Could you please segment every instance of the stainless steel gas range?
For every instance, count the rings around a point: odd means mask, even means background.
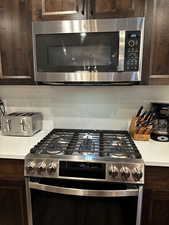
[[[27,194],[29,225],[45,225],[49,224],[54,225],[56,219],[58,225],[63,224],[78,224],[83,221],[79,220],[75,223],[70,220],[66,221],[63,219],[65,212],[64,206],[70,203],[70,197],[72,207],[68,210],[73,210],[71,215],[78,209],[80,217],[86,221],[83,225],[90,225],[98,219],[98,212],[99,208],[94,211],[90,219],[87,219],[83,212],[87,212],[88,207],[92,207],[91,199],[96,201],[94,203],[102,208],[103,206],[118,212],[112,215],[106,211],[102,216],[109,216],[109,225],[140,225],[141,217],[142,195],[144,180],[144,163],[138,150],[127,131],[97,130],[53,129],[46,137],[30,150],[30,152],[25,159],[25,176],[27,188]],[[45,213],[47,208],[50,208],[50,214],[43,214],[36,209],[43,206]],[[96,224],[104,225],[108,222],[101,222],[101,217]],[[80,211],[80,208],[84,201],[85,204]],[[110,200],[109,207],[105,203]],[[133,208],[132,213],[128,208]],[[63,217],[59,216],[63,213]],[[74,217],[70,218],[74,221]],[[56,214],[56,207],[58,211]]]

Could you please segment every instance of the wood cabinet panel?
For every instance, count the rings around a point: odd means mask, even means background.
[[[33,11],[33,21],[46,20],[65,20],[70,19],[68,20],[75,19],[81,19],[85,18],[85,5],[83,5],[83,0],[67,0],[69,1],[61,0],[32,0]]]
[[[168,0],[160,0],[156,1],[155,0],[155,4],[154,8],[155,12],[153,26],[153,37],[154,39],[152,43],[153,44],[152,49],[152,59],[153,63],[152,70],[152,74],[160,75],[163,74],[168,74],[169,76],[169,64],[168,66],[169,58],[169,27],[168,23],[169,17],[169,4]]]
[[[169,17],[169,4],[168,0],[153,0],[153,6],[152,4],[153,12],[152,25],[151,46],[150,67],[150,84],[159,85],[157,84],[164,85],[169,85],[169,55],[169,27],[168,23]]]
[[[32,47],[31,24],[31,7],[29,1],[13,0],[0,0],[0,49],[2,69],[1,79],[20,79],[31,80],[33,73]]]
[[[143,203],[143,204],[142,225],[169,225],[169,190],[161,190],[163,189],[157,190],[147,190],[147,188],[144,192]]]
[[[145,174],[145,182],[143,200],[143,206],[142,221],[142,225],[168,225],[169,223],[169,172],[169,168],[167,167],[146,167]]]
[[[67,1],[61,0],[48,0],[43,2],[45,2],[45,7],[47,12],[61,12],[76,11],[78,8],[78,1],[76,0],[71,0]]]
[[[27,225],[27,220],[26,201],[26,193],[25,189],[24,172],[24,160],[6,159],[0,159],[0,203],[1,201],[0,208],[0,224],[3,225]]]
[[[17,180],[24,181],[24,160],[7,159],[0,159],[0,181],[1,179],[4,180]]]
[[[117,17],[115,18],[122,17],[131,17],[144,16],[145,1],[143,0],[94,0],[93,8],[94,6],[93,13],[94,11],[93,16],[96,18],[110,18]]]
[[[148,189],[168,189],[169,191],[169,168],[167,167],[159,167],[154,166],[150,167],[146,167],[145,174],[145,187]]]
[[[25,192],[24,182],[19,182],[5,181],[0,180],[0,203],[1,201],[0,208],[0,224],[5,225],[27,225],[27,219],[26,208],[25,201],[26,203]]]

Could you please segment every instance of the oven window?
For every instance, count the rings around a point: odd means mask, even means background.
[[[74,72],[79,71],[110,72],[117,71],[118,57],[119,37],[118,32],[107,32],[103,33],[84,33],[62,34],[44,34],[36,35],[37,67],[37,72]]]

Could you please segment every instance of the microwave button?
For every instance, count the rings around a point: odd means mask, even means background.
[[[128,43],[129,46],[132,47],[136,44],[135,43],[134,40],[130,40]]]

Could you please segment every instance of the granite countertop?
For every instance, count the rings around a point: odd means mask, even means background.
[[[42,131],[36,134],[32,137],[18,137],[2,136],[0,133],[0,158],[13,159],[24,159],[24,158],[29,152],[31,148],[35,145],[44,137],[49,133],[49,130],[45,130],[47,131]],[[156,166],[165,166],[169,167],[169,142],[163,143],[151,140],[149,141],[135,141],[135,143],[139,150],[145,163],[145,165]]]

